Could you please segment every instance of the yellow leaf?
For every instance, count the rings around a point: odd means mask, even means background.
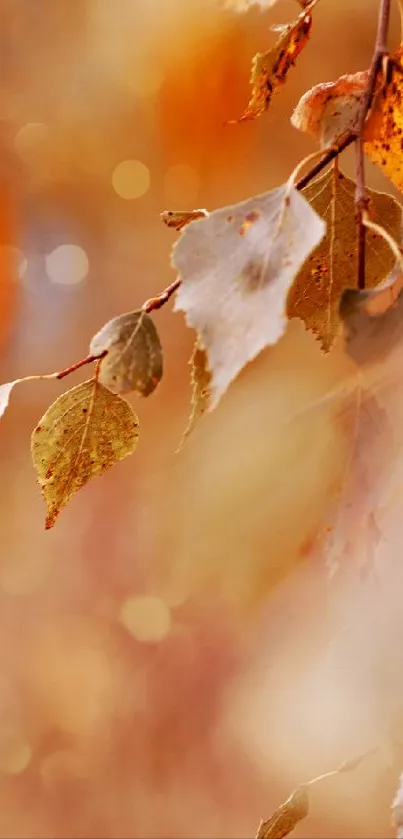
[[[372,109],[364,130],[364,150],[368,157],[381,168],[383,172],[399,190],[403,192],[403,73],[393,65],[391,69],[390,81],[384,86],[380,86]],[[403,57],[403,48],[402,46],[393,58],[400,65]]]
[[[198,341],[196,341],[192,355],[189,362],[191,366],[191,385],[192,389],[191,404],[191,411],[188,423],[177,451],[181,449],[188,436],[192,433],[198,421],[208,408],[210,400],[210,392],[211,372],[208,367],[208,359],[205,351],[200,345]]]
[[[31,450],[33,462],[47,507],[46,529],[52,527],[63,506],[67,504],[71,497],[93,477],[101,474],[135,450],[138,439],[138,419],[127,402],[118,396],[113,394],[95,379],[91,379],[62,394],[48,409],[33,432],[31,440]]]
[[[161,343],[155,326],[150,316],[141,311],[134,311],[114,318],[105,324],[90,342],[90,354],[96,356],[107,350],[106,356],[102,359],[98,379],[102,384],[114,393],[124,393],[135,391],[142,396],[148,396],[153,392],[162,377],[163,371],[163,360]]]
[[[250,83],[252,87],[252,94],[247,107],[241,117],[233,122],[239,122],[256,118],[265,112],[269,106],[273,95],[281,85],[285,82],[290,69],[308,41],[312,24],[312,18],[310,13],[306,8],[296,21],[283,28],[279,39],[273,48],[264,53],[258,53],[253,57]]]
[[[315,334],[325,352],[330,350],[339,331],[339,301],[344,289],[357,287],[356,250],[355,190],[355,183],[334,167],[303,189],[304,196],[316,211],[327,223],[326,236],[310,256],[300,271],[288,295],[287,312],[289,318],[300,317],[307,329]],[[373,289],[393,270],[394,257],[387,243],[376,234],[367,230],[366,273],[366,286]],[[396,239],[400,238],[402,209],[392,196],[368,190],[370,215]]]

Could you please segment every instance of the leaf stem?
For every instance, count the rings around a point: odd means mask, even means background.
[[[83,366],[97,361],[99,362],[107,353],[107,350],[104,350],[101,354],[97,355],[89,355],[70,366],[55,374],[49,374],[59,380],[72,373]]]

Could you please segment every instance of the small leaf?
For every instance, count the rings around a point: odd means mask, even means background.
[[[20,380],[18,379],[14,381],[0,385],[0,419],[4,413],[8,406],[9,402],[10,395],[13,388]]]
[[[300,193],[288,184],[272,191],[248,200],[210,213],[209,217],[185,228],[173,249],[172,264],[183,280],[175,299],[175,310],[185,311],[187,323],[198,331],[200,346],[206,350],[212,377],[209,411],[215,406],[230,383],[244,366],[265,347],[278,341],[286,328],[285,305],[287,293],[300,267],[324,235],[326,226]]]
[[[208,211],[204,209],[195,209],[197,210],[183,211],[177,210],[179,211],[166,210],[160,213],[160,215],[164,223],[169,227],[179,231],[189,223],[200,218],[208,217]]]
[[[191,366],[191,385],[192,389],[191,406],[191,411],[188,423],[177,451],[179,451],[188,437],[194,429],[199,419],[208,408],[210,399],[210,391],[211,373],[208,367],[208,362],[205,350],[196,342],[192,355],[189,362]]]
[[[368,80],[368,70],[362,72],[344,75],[334,82],[318,84],[304,94],[298,103],[291,117],[291,122],[294,127],[315,137],[323,147],[337,142],[348,132],[356,128],[359,112],[360,102]]]
[[[134,311],[114,318],[105,324],[92,339],[90,345],[90,354],[99,355],[106,350],[107,354],[101,361],[99,380],[102,384],[114,393],[120,394],[135,391],[142,396],[148,396],[153,392],[162,377],[163,371],[163,360],[161,343],[153,321],[147,314],[141,311]]]
[[[252,87],[252,95],[245,111],[239,119],[231,122],[239,122],[257,118],[268,109],[273,95],[286,80],[290,69],[308,41],[312,24],[312,17],[307,7],[295,22],[284,27],[278,40],[274,47],[264,53],[258,53],[253,57],[250,83]]]
[[[335,167],[310,184],[302,192],[310,204],[327,222],[326,236],[301,269],[288,295],[287,310],[289,318],[300,317],[307,329],[315,334],[325,352],[330,350],[340,329],[339,302],[344,289],[357,286],[356,255],[355,184]],[[394,256],[385,240],[371,231],[367,231],[366,272],[366,286],[372,289],[388,276],[394,265]],[[378,222],[398,241],[401,236],[402,208],[391,195],[368,190],[370,217]]]
[[[48,409],[33,432],[31,440],[31,450],[33,462],[47,507],[46,529],[52,527],[63,506],[67,504],[71,497],[93,477],[101,474],[135,450],[138,439],[138,419],[127,402],[93,379],[77,386],[60,396]]]

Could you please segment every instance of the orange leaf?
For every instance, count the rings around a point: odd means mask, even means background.
[[[383,172],[399,190],[403,192],[403,75],[402,70],[392,64],[390,78],[386,85],[381,86],[376,96],[374,104],[364,130],[365,152],[369,158],[381,168]],[[402,46],[392,59],[398,64],[402,63],[403,47]]]
[[[274,47],[264,53],[258,53],[253,57],[251,76],[252,95],[246,109],[240,118],[231,122],[235,123],[257,118],[268,109],[273,95],[286,80],[290,68],[308,41],[312,24],[312,16],[306,8],[295,22],[284,27],[279,39]]]

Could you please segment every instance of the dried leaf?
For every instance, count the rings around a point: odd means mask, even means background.
[[[318,84],[304,94],[298,103],[291,117],[291,122],[294,127],[313,136],[320,142],[321,146],[327,146],[337,142],[348,132],[354,129],[357,125],[360,104],[361,98],[367,83],[369,70],[356,73],[344,75],[334,82]]]
[[[334,415],[334,422],[344,433],[349,444],[338,487],[333,502],[333,512],[321,547],[331,576],[339,569],[343,560],[347,560],[349,569],[351,561],[358,556],[360,572],[372,571],[375,566],[375,554],[381,535],[376,522],[377,511],[381,505],[384,483],[390,474],[397,452],[396,441],[386,410],[372,392],[361,387],[358,380],[356,391],[344,400]]]
[[[402,69],[392,65],[389,80],[386,85],[381,85],[376,96],[370,115],[366,123],[363,136],[365,141],[364,148],[368,157],[381,168],[383,172],[399,190],[403,192],[403,76]],[[403,47],[402,46],[393,58],[400,66],[403,56]]]
[[[327,221],[327,232],[325,237],[303,266],[288,296],[287,311],[289,318],[300,317],[307,329],[315,334],[325,352],[330,350],[340,329],[339,302],[344,289],[357,286],[356,252],[355,184],[334,167],[302,190],[305,197],[318,214]],[[368,288],[372,288],[380,283],[393,268],[394,257],[387,243],[373,231],[367,231],[366,272],[366,283]],[[396,239],[400,241],[402,209],[392,196],[368,190],[370,215]]]
[[[48,409],[33,432],[31,440],[31,449],[33,462],[47,507],[46,529],[52,527],[63,506],[67,504],[71,497],[93,477],[101,474],[135,450],[138,439],[138,419],[127,402],[93,379],[77,386],[60,396]]]
[[[252,87],[252,94],[247,107],[243,114],[239,119],[231,122],[240,122],[246,120],[254,119],[264,113],[268,109],[273,95],[286,80],[289,70],[305,46],[309,38],[312,24],[312,18],[307,6],[295,22],[285,27],[274,47],[264,53],[258,53],[253,57],[250,83]]]
[[[230,383],[244,366],[265,347],[278,341],[286,328],[285,309],[286,295],[298,270],[325,233],[325,224],[298,191],[287,184],[272,191],[232,206],[220,209],[183,230],[173,250],[172,264],[183,280],[175,299],[175,309],[186,312],[187,323],[199,332],[200,346],[206,350],[212,375],[210,410],[215,406]]]
[[[396,829],[397,833],[397,839],[403,839],[403,773],[400,777],[398,789],[392,804],[393,820],[393,825]]]
[[[309,802],[308,787],[305,785],[300,785],[290,796],[274,813],[267,821],[263,821],[260,826],[257,834],[256,839],[282,839],[288,835],[295,828],[299,821],[306,817],[309,811]]]
[[[147,314],[141,311],[134,311],[114,318],[105,324],[92,339],[90,345],[90,354],[99,355],[107,349],[107,355],[102,359],[99,376],[99,381],[106,387],[114,393],[125,393],[135,391],[142,396],[148,396],[153,392],[162,377],[163,371],[163,360],[161,343],[153,321]]]
[[[15,380],[15,381],[4,384],[0,386],[0,418],[2,417],[5,411],[8,406],[11,392],[15,384],[16,384],[21,380]]]
[[[376,364],[388,357],[395,346],[399,344],[403,337],[403,276],[400,269],[396,268],[382,285],[374,290],[347,289],[342,296],[340,303],[340,316],[343,323],[345,347],[347,354],[360,366]]]
[[[166,210],[160,213],[160,215],[164,223],[169,227],[179,231],[189,223],[200,218],[208,217],[208,211],[204,209],[195,209],[197,210],[183,211],[177,210],[179,211]]]
[[[208,362],[205,350],[196,342],[192,355],[189,362],[191,366],[191,385],[192,389],[191,404],[191,411],[188,423],[177,451],[179,451],[188,437],[194,429],[198,421],[208,408],[210,399],[210,392],[211,372],[208,367]]]

